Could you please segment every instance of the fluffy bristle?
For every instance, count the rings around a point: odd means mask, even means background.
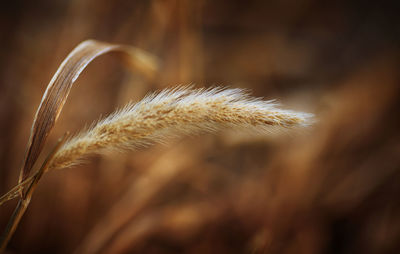
[[[135,104],[130,104],[100,121],[87,131],[82,133],[71,139],[61,148],[55,156],[50,169],[69,167],[80,162],[86,156],[108,150],[132,149],[164,141],[169,137],[196,134],[200,132],[212,132],[227,128],[247,131],[268,132],[273,127],[289,128],[308,126],[311,122],[312,114],[291,111],[277,108],[277,104],[272,101],[265,101],[257,98],[251,97],[241,89],[225,89],[221,88],[205,89],[193,89],[188,86],[166,90],[146,96],[143,100]]]

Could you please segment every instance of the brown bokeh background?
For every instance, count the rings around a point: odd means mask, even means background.
[[[228,131],[216,134],[173,140],[167,145],[158,145],[138,151],[92,158],[88,164],[47,174],[41,182],[24,217],[8,247],[7,253],[383,253],[397,253],[400,249],[400,168],[399,17],[394,1],[333,1],[301,0],[297,1],[159,0],[136,1],[130,0],[58,0],[16,0],[3,3],[0,12],[0,192],[4,193],[16,184],[34,114],[47,84],[63,59],[80,42],[88,38],[137,46],[159,57],[161,64],[157,74],[151,78],[128,70],[111,54],[95,60],[85,71],[74,86],[61,116],[48,140],[44,155],[65,131],[76,131],[131,100],[139,100],[148,92],[178,85],[194,83],[196,87],[219,85],[252,89],[252,94],[270,99],[276,98],[289,108],[315,113],[318,122],[309,130],[290,132],[273,132],[268,137],[252,136]],[[10,202],[0,207],[0,227],[4,228],[16,203]]]

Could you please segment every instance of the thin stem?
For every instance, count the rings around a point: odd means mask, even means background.
[[[19,223],[29,204],[33,193],[39,181],[43,175],[47,170],[50,163],[54,156],[61,146],[66,141],[67,133],[60,139],[59,139],[57,144],[52,151],[48,156],[39,170],[34,174],[30,183],[20,199],[12,215],[0,240],[0,252],[3,252],[14,233],[19,224]]]

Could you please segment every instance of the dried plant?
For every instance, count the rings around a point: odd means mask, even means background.
[[[36,113],[31,129],[30,137],[28,141],[23,165],[21,169],[18,185],[0,198],[0,204],[19,196],[20,199],[10,220],[3,234],[0,239],[0,253],[5,248],[30,202],[31,196],[38,182],[43,174],[47,169],[52,157],[58,149],[65,137],[58,143],[60,143],[48,157],[39,170],[29,177],[30,173],[42,150],[48,135],[53,127],[59,116],[68,96],[73,84],[88,64],[99,56],[112,51],[123,53],[122,55],[127,64],[146,75],[152,75],[158,67],[157,58],[140,49],[129,46],[123,45],[105,43],[92,40],[88,40],[79,44],[63,61],[49,83]]]
[[[190,87],[183,87],[165,90],[148,96],[138,103],[128,105],[100,121],[87,131],[81,133],[65,143],[65,136],[59,142],[38,171],[29,176],[32,169],[43,147],[47,137],[57,120],[73,84],[85,67],[96,57],[110,51],[121,51],[128,56],[131,64],[145,74],[151,74],[157,67],[156,59],[147,53],[135,48],[92,41],[85,41],[76,47],[63,62],[50,82],[43,97],[35,116],[18,185],[0,198],[0,204],[17,197],[21,197],[18,204],[1,239],[0,250],[5,248],[30,202],[31,196],[38,182],[44,173],[50,169],[65,168],[76,164],[89,155],[109,150],[119,150],[136,148],[158,142],[164,142],[167,138],[176,136],[197,134],[203,132],[212,132],[227,128],[251,132],[267,132],[274,128],[288,128],[308,126],[312,121],[312,114],[279,109],[276,103],[252,97],[240,89],[213,88],[209,89],[194,89]]]

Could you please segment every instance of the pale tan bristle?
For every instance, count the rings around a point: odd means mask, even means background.
[[[89,155],[100,153],[107,150],[131,149],[164,141],[170,137],[196,134],[202,132],[212,132],[227,128],[250,131],[267,132],[274,127],[288,128],[308,126],[311,122],[312,115],[310,114],[279,109],[273,101],[266,101],[248,96],[243,90],[215,88],[206,90],[183,87],[184,88],[169,89],[148,96],[136,104],[131,104],[100,121],[87,131],[82,133],[71,139],[62,147],[55,156],[49,169],[65,168],[76,164]]]

